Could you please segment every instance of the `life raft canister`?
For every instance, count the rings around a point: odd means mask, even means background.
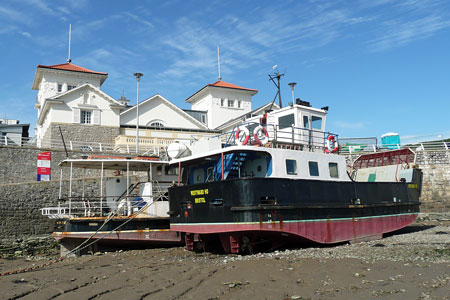
[[[267,144],[269,140],[269,136],[267,131],[266,128],[260,125],[259,125],[254,129],[253,134],[254,132],[254,139],[257,144],[261,146]]]
[[[247,144],[250,138],[250,134],[248,128],[245,126],[241,126],[240,128],[239,126],[235,133],[235,143],[240,146],[245,145]]]
[[[326,142],[326,146],[324,150],[324,152],[328,154],[330,153],[334,153],[338,151],[339,147],[339,145],[334,135],[329,135],[327,140]]]

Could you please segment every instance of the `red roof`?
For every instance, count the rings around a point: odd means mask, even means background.
[[[212,86],[228,88],[238,89],[245,90],[254,91],[258,91],[255,89],[251,89],[242,87],[234,84],[219,80],[212,84],[208,84],[207,86]]]
[[[77,72],[88,73],[100,75],[108,75],[108,73],[100,72],[93,71],[83,67],[70,63],[63,63],[65,64],[50,65],[52,66],[37,65],[37,68],[44,68],[61,70]]]
[[[258,91],[255,89],[251,89],[242,87],[234,84],[219,80],[214,83],[210,84],[208,84],[204,87],[196,92],[192,95],[186,99],[186,102],[189,102],[189,99],[193,97],[193,96],[197,94],[204,89],[210,86],[213,87],[227,88],[243,90],[248,91],[255,92],[255,95]]]

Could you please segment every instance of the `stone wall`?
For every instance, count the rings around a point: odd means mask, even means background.
[[[116,138],[120,133],[120,127],[102,126],[94,125],[72,124],[56,124],[52,123],[49,129],[47,130],[51,132],[51,139],[56,140],[61,140],[61,134],[58,128],[61,128],[61,131],[66,142],[71,141],[82,141],[88,143],[101,143],[114,144]]]
[[[421,210],[425,212],[439,212],[443,213],[450,212],[450,151],[425,151],[417,153],[416,162],[423,172],[423,181],[421,201],[422,203]]]
[[[41,235],[50,235],[54,228],[55,220],[41,215],[40,208],[57,206],[58,202],[59,181],[51,181],[47,182],[36,182],[5,184],[0,184],[0,245],[9,245],[18,239],[24,239],[30,236]],[[99,179],[85,179],[84,183],[80,180],[76,180],[72,182],[73,192],[72,196],[81,196],[82,185],[84,186],[85,196],[98,195],[100,186]],[[62,197],[67,196],[68,186],[68,180],[63,180],[63,193]]]

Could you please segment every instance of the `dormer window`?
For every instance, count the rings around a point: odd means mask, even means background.
[[[234,100],[230,100],[229,98],[228,103],[228,107],[234,107]]]
[[[62,92],[63,84],[59,83],[57,85],[57,92],[60,92],[58,93]]]
[[[224,105],[225,100],[224,99],[220,99],[220,106],[223,107]]]
[[[78,86],[74,85],[69,84],[68,83],[67,88],[68,91],[77,87]]]
[[[241,108],[241,100],[238,100],[237,103],[237,107],[240,108]]]

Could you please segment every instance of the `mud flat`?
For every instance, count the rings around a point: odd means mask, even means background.
[[[198,254],[186,251],[182,248],[138,250],[109,253],[101,253],[62,260],[37,270],[0,277],[0,294],[2,299],[189,299],[450,299],[450,221],[421,221],[381,240],[355,244],[347,244],[331,247],[317,247],[286,250],[247,256],[221,255],[208,253]],[[0,273],[48,263],[55,257],[29,257],[27,258],[0,259]]]

